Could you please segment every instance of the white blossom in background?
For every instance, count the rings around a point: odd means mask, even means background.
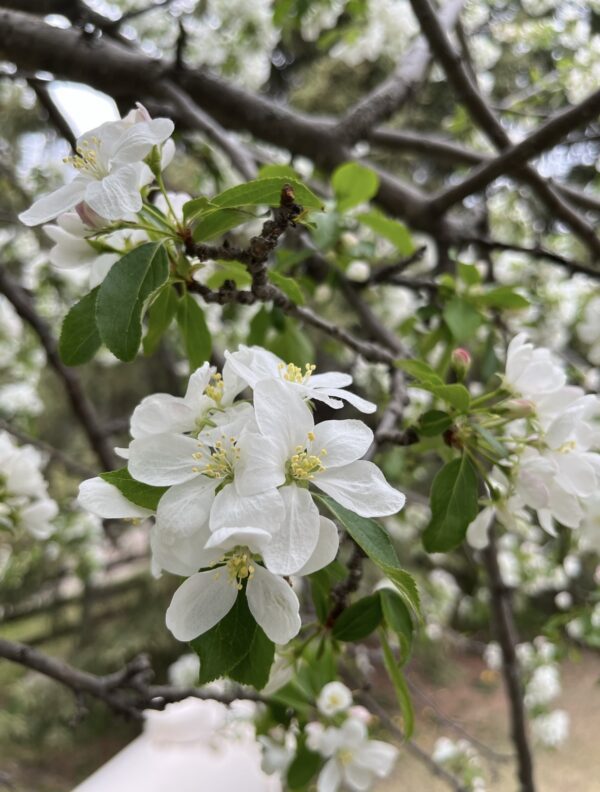
[[[184,688],[189,687],[195,687],[198,683],[200,668],[200,660],[196,653],[188,653],[183,655],[168,667],[168,677],[170,684]]]
[[[580,340],[588,346],[587,356],[592,364],[600,365],[600,294],[597,294],[587,301],[583,309],[582,319],[576,324],[576,332]]]
[[[351,691],[341,682],[330,682],[321,691],[317,700],[317,707],[322,714],[329,717],[348,710],[351,705],[353,700]]]
[[[418,25],[408,2],[393,0],[367,0],[366,16],[359,29],[358,35],[354,35],[349,38],[344,37],[332,47],[330,54],[332,58],[342,60],[347,66],[354,67],[366,61],[375,61],[385,55],[397,61],[399,55],[408,45],[411,40],[418,32]]]
[[[447,737],[441,737],[436,740],[431,758],[450,772],[462,782],[464,789],[468,792],[483,792],[487,789],[481,761],[478,753],[472,743],[465,739],[454,741]]]
[[[362,720],[350,717],[339,727],[331,726],[325,727],[319,722],[309,723],[306,728],[307,738],[307,745],[311,750],[321,754],[327,760],[318,777],[317,786],[318,792],[336,792],[346,786],[352,790],[369,790],[377,779],[386,778],[391,772],[398,755],[398,749],[386,742],[369,739],[367,726]]]
[[[73,209],[82,202],[97,215],[110,221],[135,218],[135,214],[142,209],[141,189],[152,181],[154,175],[144,160],[154,147],[164,145],[174,130],[173,122],[165,118],[152,119],[145,108],[139,105],[120,121],[107,122],[81,136],[77,142],[76,153],[67,160],[78,173],[74,180],[39,199],[27,210],[19,215],[21,222],[29,226],[41,225]],[[174,152],[173,146],[164,148],[168,160]]]
[[[541,744],[550,748],[556,748],[563,744],[567,739],[569,734],[570,721],[568,713],[559,709],[539,716],[532,721],[532,732],[535,739]]]
[[[276,773],[283,778],[286,776],[288,769],[296,754],[297,744],[296,734],[291,730],[286,730],[281,726],[277,726],[270,730],[267,735],[259,735],[257,739],[262,748],[262,759],[261,766],[264,772],[271,775]]]
[[[0,431],[0,529],[17,530],[23,528],[36,539],[46,539],[52,535],[55,529],[53,522],[58,513],[57,503],[48,496],[47,484],[41,472],[43,461],[41,454],[32,446],[19,447],[8,433]]]

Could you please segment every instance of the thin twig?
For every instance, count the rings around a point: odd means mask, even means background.
[[[489,580],[492,613],[496,635],[502,651],[502,672],[510,710],[512,740],[515,746],[518,764],[518,772],[521,792],[535,792],[533,760],[527,732],[527,720],[523,700],[523,691],[516,649],[518,641],[512,608],[510,592],[503,581],[498,561],[496,537],[496,525],[491,525],[489,532],[489,542],[483,553]]]

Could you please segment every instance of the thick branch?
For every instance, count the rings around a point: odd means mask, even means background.
[[[509,591],[503,582],[497,556],[496,535],[495,526],[491,526],[489,533],[489,543],[484,552],[484,557],[489,579],[492,612],[496,635],[502,651],[502,672],[510,709],[511,725],[511,736],[517,752],[518,770],[521,792],[535,792],[533,761],[527,733],[527,723],[523,700],[523,693],[516,650],[518,641]]]
[[[10,641],[0,638],[0,656],[6,659],[36,671],[59,682],[73,691],[77,696],[88,695],[102,701],[117,713],[136,720],[143,720],[143,710],[150,709],[163,710],[167,703],[179,701],[191,697],[202,699],[216,699],[225,703],[229,703],[240,695],[220,696],[208,694],[196,688],[179,688],[172,686],[158,686],[150,684],[153,674],[148,657],[142,654],[129,663],[122,669],[109,675],[101,676],[82,671],[54,658],[48,656],[24,644]],[[244,692],[243,697],[252,700],[260,700],[259,695]]]
[[[0,292],[4,294],[13,306],[18,314],[36,333],[46,353],[47,361],[59,377],[76,416],[103,468],[109,470],[114,466],[112,451],[99,424],[94,407],[88,399],[74,370],[65,366],[60,359],[55,339],[49,327],[36,311],[27,293],[11,279],[4,268],[0,268]]]
[[[441,192],[432,198],[430,207],[434,213],[444,213],[452,206],[470,195],[483,189],[501,175],[509,175],[533,158],[556,145],[569,132],[575,128],[592,120],[600,111],[600,89],[581,103],[554,116],[546,123],[542,125],[533,133],[518,144],[504,150],[501,155],[477,168],[460,183]]]
[[[503,151],[512,145],[509,136],[471,79],[459,56],[455,51],[429,0],[410,0],[412,8],[420,23],[422,31],[443,68],[450,82],[476,122],[499,150]],[[591,226],[552,189],[534,168],[524,164],[518,173],[527,182],[545,204],[549,210],[573,230],[576,235],[585,243],[595,259],[600,258],[600,241]]]
[[[406,53],[391,76],[353,106],[339,125],[339,131],[346,142],[352,143],[367,135],[380,123],[399,111],[402,107],[415,93],[427,75],[432,59],[431,51],[425,38],[419,37]],[[439,15],[440,23],[447,30],[452,30],[458,19],[464,0],[447,0]]]

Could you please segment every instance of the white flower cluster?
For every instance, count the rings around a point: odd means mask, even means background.
[[[34,416],[42,413],[43,405],[37,391],[40,374],[45,360],[43,351],[33,344],[19,317],[10,303],[4,296],[0,296],[0,412],[4,417],[11,418],[17,415]]]
[[[52,522],[58,513],[57,503],[48,496],[47,484],[40,471],[43,461],[39,452],[31,446],[18,447],[6,432],[0,432],[0,530],[16,530],[23,528],[37,539],[45,539],[52,535],[54,528]]]
[[[369,739],[368,726],[371,719],[370,713],[363,707],[354,706],[351,691],[340,682],[331,682],[323,688],[318,698],[317,707],[324,718],[332,721],[332,725],[326,725],[320,721],[309,722],[305,727],[307,747],[326,759],[317,781],[317,792],[335,792],[343,787],[353,790],[368,790],[376,780],[390,776],[399,751],[387,742]]]
[[[185,397],[158,394],[148,397],[135,409],[131,421],[132,442],[126,452],[129,474],[140,483],[167,489],[159,500],[151,540],[154,568],[189,577],[176,592],[167,613],[167,626],[179,640],[187,641],[203,634],[225,617],[244,588],[250,612],[274,643],[285,644],[300,630],[299,601],[284,577],[307,575],[329,564],[336,555],[339,541],[335,523],[319,514],[310,487],[314,486],[360,516],[373,517],[394,514],[404,506],[404,496],[388,484],[375,464],[361,459],[372,444],[373,433],[363,422],[349,419],[315,422],[308,402],[318,401],[339,409],[345,400],[365,412],[373,412],[374,405],[345,390],[352,378],[342,373],[313,374],[314,366],[299,367],[284,363],[263,348],[240,347],[236,353],[227,353],[222,376],[206,363],[191,376]],[[130,503],[116,488],[99,478],[81,484],[79,500],[84,507],[102,517],[144,518],[152,512]],[[245,388],[253,389],[253,404],[237,398]]]
[[[447,737],[441,737],[435,743],[432,755],[434,761],[443,766],[462,782],[463,788],[469,792],[485,792],[486,786],[483,770],[479,755],[472,743],[465,739],[454,741]]]
[[[517,646],[517,655],[523,678],[524,702],[531,722],[533,734],[539,743],[548,747],[557,747],[568,737],[569,725],[569,715],[562,710],[551,710],[551,704],[561,693],[560,669],[557,663],[557,651],[555,645],[542,636],[538,636],[532,643],[522,643]],[[495,671],[501,670],[502,662],[500,647],[495,643],[491,643],[487,646],[484,658],[488,666]]]
[[[600,398],[595,394],[586,394],[582,388],[568,385],[565,368],[548,349],[535,347],[527,341],[525,334],[519,334],[509,344],[503,387],[514,394],[515,399],[506,403],[506,409],[522,418],[507,425],[512,453],[502,472],[498,467],[493,471],[492,478],[497,495],[502,497],[483,509],[469,528],[469,540],[473,546],[482,547],[487,543],[487,531],[493,519],[498,518],[507,528],[513,529],[518,518],[527,519],[526,508],[535,512],[542,528],[551,534],[555,535],[555,521],[574,530],[581,526],[600,486]]]
[[[51,193],[40,198],[18,218],[27,226],[44,224],[44,231],[54,244],[49,256],[51,263],[60,268],[70,269],[88,265],[90,269],[90,286],[94,287],[102,281],[112,266],[125,252],[147,240],[146,232],[133,228],[120,228],[118,223],[138,221],[137,214],[143,207],[142,191],[155,177],[148,161],[152,156],[162,168],[166,167],[174,156],[175,146],[170,137],[174,128],[172,120],[164,118],[152,119],[144,106],[139,105],[121,120],[105,123],[78,138],[75,154],[65,160],[77,173],[74,179]],[[47,224],[56,218],[56,224]]]

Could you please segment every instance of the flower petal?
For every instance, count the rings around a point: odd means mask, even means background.
[[[237,589],[229,582],[225,571],[213,570],[194,574],[176,590],[166,614],[166,626],[179,641],[190,641],[209,630],[225,617],[234,604],[238,594]]]
[[[299,602],[291,587],[280,577],[276,576],[261,566],[257,565],[252,578],[248,581],[246,591],[249,608],[256,621],[270,640],[277,644],[286,644],[300,631],[301,621],[299,614]]]
[[[285,506],[285,516],[278,531],[274,534],[271,542],[265,549],[263,556],[267,568],[275,574],[288,575],[298,571],[308,562],[316,548],[319,536],[319,513],[308,490],[293,485],[280,488],[279,492]]]
[[[222,555],[220,551],[205,549],[205,544],[210,534],[207,522],[194,533],[188,536],[178,535],[164,529],[158,524],[152,527],[150,535],[150,542],[152,553],[153,567],[178,575],[189,576],[197,572],[200,568],[208,566]]]
[[[332,562],[336,557],[339,547],[339,535],[335,523],[326,517],[320,516],[320,526],[318,542],[312,554],[306,564],[294,574],[301,576],[308,575],[323,568]]]
[[[278,490],[274,489],[250,496],[242,496],[238,494],[234,485],[229,483],[216,495],[210,517],[210,527],[212,532],[221,528],[240,527],[260,528],[271,533],[278,531],[285,514],[285,507]]]
[[[88,180],[76,177],[73,181],[40,198],[27,210],[19,214],[19,219],[25,226],[33,226],[45,223],[55,218],[60,214],[73,208],[84,197]]]
[[[255,433],[246,433],[239,444],[240,455],[235,471],[235,484],[239,495],[251,495],[272,488],[280,487],[285,481],[285,469],[286,455],[280,446],[273,443],[271,439]]]
[[[104,519],[128,519],[145,518],[151,516],[154,512],[138,506],[127,500],[117,487],[105,481],[100,477],[95,477],[82,482],[79,487],[78,503],[86,510]]]
[[[148,166],[140,162],[123,166],[102,179],[89,182],[85,192],[85,202],[96,212],[109,220],[122,220],[140,211],[142,207],[142,200],[140,192]]]
[[[155,434],[168,433],[182,433],[191,431],[195,425],[195,417],[193,412],[182,398],[162,393],[157,393],[143,399],[135,409],[131,418],[130,431],[133,438],[137,438]]]
[[[388,484],[379,468],[371,462],[360,460],[348,465],[319,473],[313,483],[343,506],[364,517],[375,517],[395,514],[403,508],[405,501],[405,496]]]
[[[341,770],[338,761],[334,758],[330,758],[326,763],[320,773],[317,782],[317,792],[338,792],[343,779]]]
[[[205,547],[209,549],[214,548],[223,551],[231,550],[238,546],[246,547],[252,552],[261,554],[272,538],[269,532],[261,529],[251,528],[241,528],[234,527],[230,528],[221,528],[211,533],[206,543]]]
[[[133,477],[139,481],[156,486],[179,484],[194,478],[199,474],[192,469],[197,466],[193,456],[199,449],[199,443],[193,438],[176,434],[164,433],[134,439],[130,445],[129,471]]]
[[[232,371],[250,387],[254,388],[258,382],[268,379],[279,378],[280,374],[280,365],[283,361],[271,352],[259,347],[249,347],[241,345],[237,351],[233,353],[225,351],[226,362],[224,371]]]
[[[308,382],[310,388],[344,388],[352,384],[353,380],[352,376],[348,374],[340,372],[327,372],[319,374],[312,374]]]
[[[366,413],[372,413],[376,411],[377,407],[374,403],[364,399],[351,391],[335,389],[328,389],[325,393],[330,397],[334,397],[345,400],[361,412]]]
[[[348,464],[361,458],[368,450],[373,440],[373,432],[365,423],[359,420],[348,419],[324,421],[316,425],[314,430],[315,438],[312,444],[312,452],[318,455],[322,449],[326,449],[326,455],[322,458],[326,469],[333,468]]]
[[[157,523],[165,530],[181,536],[189,536],[196,532],[208,519],[214,500],[214,492],[219,481],[203,476],[196,476],[192,480],[170,487],[159,501],[156,515]]]
[[[256,420],[261,433],[279,444],[291,453],[297,445],[306,445],[308,433],[314,430],[314,421],[310,410],[303,400],[292,388],[286,385],[283,381],[273,379],[258,382],[254,390],[254,403]]]

